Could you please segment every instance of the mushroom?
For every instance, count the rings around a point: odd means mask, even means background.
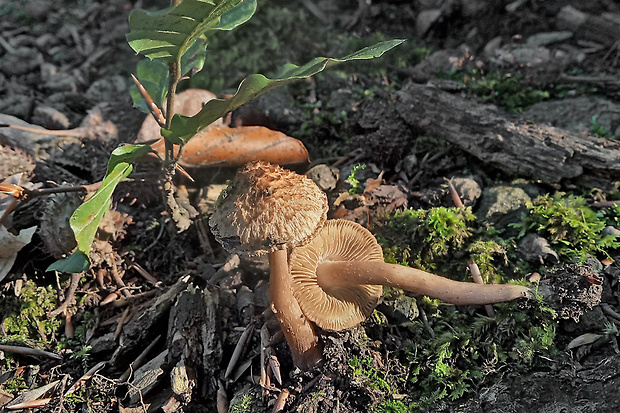
[[[229,251],[257,255],[269,254],[271,307],[278,319],[290,348],[295,365],[302,369],[308,369],[318,364],[322,359],[322,352],[314,328],[302,311],[293,295],[288,262],[288,250],[293,247],[304,245],[312,239],[325,222],[329,203],[325,194],[311,179],[267,162],[254,161],[239,170],[231,183],[220,198],[215,212],[210,217],[209,224],[216,239]]]
[[[532,293],[527,286],[508,284],[480,284],[456,281],[413,268],[384,262],[381,248],[370,231],[355,222],[340,219],[327,221],[314,239],[304,246],[295,248],[290,258],[293,292],[304,314],[319,327],[328,330],[340,330],[351,327],[364,320],[373,310],[382,292],[382,286],[390,286],[425,295],[458,305],[481,305],[532,297]]]

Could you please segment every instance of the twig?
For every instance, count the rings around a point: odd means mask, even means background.
[[[254,330],[254,324],[250,323],[245,329],[238,341],[236,345],[228,365],[224,377],[225,379],[229,377],[232,373],[234,368],[237,364],[242,352],[251,336]]]
[[[81,277],[81,273],[71,273],[71,279],[70,284],[65,295],[65,299],[61,305],[57,308],[49,313],[49,317],[52,318],[66,311],[69,306],[75,304],[75,300],[74,295],[79,283]]]
[[[5,211],[0,219],[0,225],[1,225],[15,208],[18,204],[20,201],[16,198],[14,199],[13,199]]]
[[[195,221],[198,232],[199,238],[200,243],[205,254],[209,261],[214,261],[214,253],[208,238],[207,231],[204,224],[203,220],[199,218]]]
[[[429,333],[431,337],[431,339],[435,339],[435,335],[434,331],[431,327],[429,322],[425,311],[423,308],[419,307],[419,312],[422,319],[424,325],[426,329]]]
[[[157,105],[149,94],[138,79],[132,73],[131,76],[139,92],[144,99],[147,104],[149,110],[151,114],[160,127],[166,127],[166,119],[163,114],[161,110]]]
[[[268,356],[268,362],[274,377],[278,383],[278,384],[282,385],[282,378],[280,368],[280,364],[276,356],[272,354]]]
[[[612,201],[601,201],[593,202],[591,205],[592,207],[597,208],[605,208],[620,204],[620,200],[614,200]]]
[[[120,335],[122,331],[122,328],[126,321],[129,314],[129,312],[130,308],[128,306],[123,312],[118,322],[114,335],[114,341],[116,341]]]
[[[78,127],[73,129],[65,130],[53,130],[42,128],[38,128],[19,125],[4,124],[0,124],[0,128],[5,127],[13,129],[21,130],[41,135],[57,136],[62,137],[72,137],[79,138],[85,135],[87,129],[83,127]]]
[[[468,263],[469,268],[471,272],[473,281],[478,284],[484,284],[484,281],[481,275],[479,268],[476,263],[472,259]],[[488,304],[484,306],[486,312],[488,317],[494,318],[494,311],[492,305]]]
[[[67,311],[65,311],[65,336],[69,339],[73,339],[74,337],[74,327],[73,327],[71,314]]]
[[[62,357],[54,353],[38,349],[28,348],[30,347],[16,346],[6,345],[0,344],[0,351],[4,351],[27,355],[35,357],[45,357],[50,358],[61,361]]]
[[[31,409],[36,408],[44,407],[57,399],[58,398],[46,398],[40,399],[32,400],[16,404],[10,406],[6,406],[6,409],[11,410]]]
[[[464,206],[462,201],[452,182],[451,178],[448,182],[448,187],[451,198],[453,203],[456,208],[460,208]]]
[[[1,46],[5,49],[7,53],[11,54],[15,54],[17,53],[16,49],[5,40],[3,36],[0,35],[0,46]]]
[[[305,393],[306,392],[316,384],[320,379],[324,377],[328,380],[330,380],[330,378],[325,376],[322,375],[324,374],[319,374],[321,375],[318,375],[311,380],[302,388],[301,393]]]
[[[161,338],[161,335],[159,335],[146,347],[130,365],[120,377],[119,380],[120,382],[124,382],[128,380],[133,371],[134,371],[143,364],[147,356],[150,352],[155,346]]]
[[[103,361],[95,365],[82,376],[64,393],[63,397],[73,393],[79,389],[84,382],[88,380],[100,370],[108,363]]]
[[[604,313],[608,316],[618,321],[620,321],[620,314],[615,311],[611,307],[608,303],[602,303],[600,304],[602,312]]]
[[[121,292],[125,297],[129,297],[132,295],[130,291],[126,288],[125,289],[126,286],[119,273],[114,256],[111,252],[110,256],[110,260],[112,264],[112,276],[115,281]]]
[[[287,389],[283,389],[277,399],[272,411],[272,413],[276,413],[283,412],[286,404],[286,402],[290,394],[290,393]]]
[[[229,406],[228,397],[225,390],[223,383],[219,380],[218,379],[217,401],[217,412],[220,413],[227,413],[229,410]]]
[[[260,358],[260,380],[259,382],[260,386],[264,388],[270,385],[270,379],[268,375],[267,368],[267,363],[268,351],[271,352],[271,348],[268,345],[270,338],[270,334],[266,325],[267,324],[263,324],[260,331],[260,341],[261,345]],[[263,394],[265,391],[263,389]]]
[[[133,268],[134,269],[144,278],[149,282],[155,286],[157,286],[161,284],[161,282],[153,276],[140,265],[139,264],[135,262],[131,264],[129,268]]]

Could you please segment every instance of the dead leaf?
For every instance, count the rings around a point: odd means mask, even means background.
[[[185,167],[234,166],[239,166],[253,160],[259,160],[276,164],[300,164],[309,162],[308,152],[302,142],[283,133],[262,127],[244,127],[232,128],[224,126],[213,126],[202,131],[191,139],[185,146],[179,163]],[[164,143],[163,139],[151,146],[163,156]]]
[[[0,282],[8,274],[15,261],[18,252],[26,245],[30,242],[33,235],[36,230],[36,226],[21,230],[18,235],[14,235],[8,231],[4,226],[0,225]]]
[[[296,164],[309,163],[308,152],[302,142],[283,133],[259,126],[243,126],[232,128],[225,125],[222,119],[218,120],[194,136],[185,146],[179,163],[185,167],[234,166],[239,166],[253,160],[258,160],[280,164]],[[192,116],[199,112],[205,102],[217,98],[214,94],[208,91],[200,89],[189,89],[175,96],[175,111],[183,115]],[[143,123],[138,135],[138,141],[147,141],[160,138],[160,127],[150,114]],[[164,153],[164,139],[160,140],[151,146],[163,157]]]

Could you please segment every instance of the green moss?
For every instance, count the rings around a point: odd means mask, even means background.
[[[609,139],[615,139],[615,137],[607,131],[604,127],[599,124],[597,120],[597,116],[593,116],[591,119],[591,129],[594,134],[602,138]]]
[[[394,400],[390,399],[385,401],[381,403],[377,407],[375,411],[377,413],[407,413],[411,411],[410,407],[399,400]]]
[[[577,258],[583,260],[589,255],[599,255],[608,256],[608,250],[620,247],[620,242],[615,235],[602,236],[602,231],[608,225],[617,222],[619,216],[620,208],[611,209],[606,213],[595,211],[587,205],[584,197],[558,192],[553,195],[547,194],[527,203],[528,215],[521,224],[514,225],[520,229],[519,237],[523,237],[526,233],[533,232],[545,237],[564,261],[571,261]]]
[[[473,234],[472,224],[476,218],[470,208],[454,208],[438,207],[427,210],[421,209],[409,209],[392,213],[389,217],[387,229],[384,234],[384,240],[389,239],[389,244],[399,246],[395,249],[389,245],[384,245],[388,261],[411,262],[421,269],[432,270],[437,269],[437,262],[444,259],[447,255],[462,247],[463,243]]]
[[[237,397],[237,396],[232,399],[230,403],[229,410],[230,413],[248,413],[254,411],[254,405],[256,401],[255,396],[251,392],[247,392]]]
[[[471,260],[476,263],[479,269],[485,283],[494,282],[500,282],[502,278],[496,262],[498,261],[504,265],[508,264],[507,250],[510,245],[505,241],[497,239],[487,240],[479,239],[472,242],[467,246],[466,250],[469,254]]]
[[[358,194],[360,190],[360,184],[359,180],[355,177],[355,175],[358,170],[362,170],[366,168],[366,164],[358,164],[354,166],[349,175],[345,180],[351,187],[349,190],[349,194],[352,195]]]
[[[369,357],[360,358],[355,356],[348,361],[349,366],[352,370],[352,377],[363,385],[370,389],[385,392],[389,394],[392,393],[392,389],[387,380],[387,373],[379,369],[376,362],[373,358]]]
[[[444,76],[444,77],[464,83],[468,92],[473,94],[483,99],[494,103],[514,113],[520,113],[528,107],[538,102],[549,98],[549,92],[534,88],[522,82],[522,75],[515,75],[496,72],[488,73],[476,69],[466,73],[460,71],[456,71]]]
[[[417,336],[410,348],[404,354],[409,364],[412,403],[411,407],[417,409],[430,407],[439,400],[446,398],[453,400],[475,390],[502,372],[517,372],[546,361],[540,356],[549,357],[555,354],[554,340],[556,328],[556,322],[550,313],[542,311],[527,313],[517,311],[514,303],[495,305],[496,317],[490,318],[481,315],[473,318],[463,313],[446,311],[431,313],[430,320],[436,338],[428,338],[421,324],[412,330]]]
[[[0,314],[2,314],[2,321],[7,337],[2,341],[24,343],[48,343],[49,339],[62,324],[59,317],[51,319],[47,317],[47,313],[57,308],[59,304],[56,291],[52,286],[38,286],[30,280],[23,285],[19,297],[4,295],[0,296]]]

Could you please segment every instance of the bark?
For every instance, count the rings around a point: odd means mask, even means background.
[[[604,13],[599,16],[587,14],[571,6],[565,6],[559,11],[556,21],[556,27],[561,30],[567,29],[573,31],[579,38],[601,43],[607,46],[613,45],[620,37],[620,15],[611,13]]]
[[[577,179],[583,184],[608,188],[620,174],[620,142],[592,136],[579,135],[544,124],[533,124],[506,113],[493,105],[479,103],[473,98],[450,93],[431,87],[410,83],[397,93],[397,112],[412,128],[415,134],[429,134],[442,138],[483,161],[511,174],[528,177],[552,184],[567,179]]]

